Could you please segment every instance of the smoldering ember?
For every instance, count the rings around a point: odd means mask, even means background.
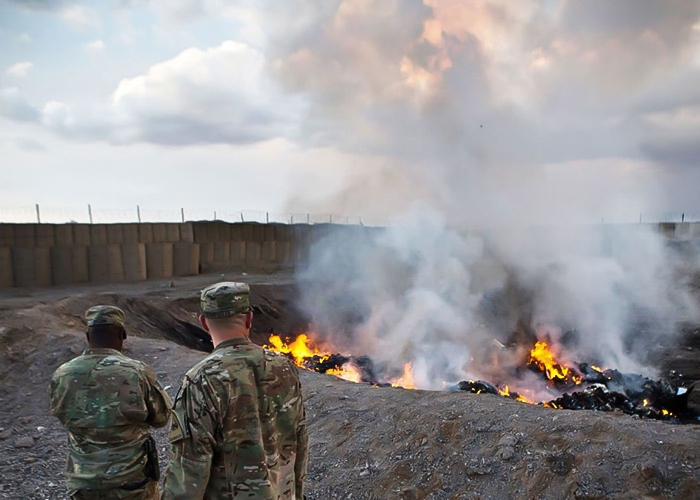
[[[691,498],[700,484],[699,427],[700,322],[695,314],[700,303],[699,230],[695,225],[583,228],[563,240],[561,230],[532,229],[516,235],[464,230],[431,222],[383,228],[324,225],[276,225],[212,222],[149,225],[147,232],[133,225],[11,225],[13,238],[31,228],[34,235],[53,235],[52,246],[13,247],[12,270],[24,285],[0,290],[0,399],[7,411],[0,416],[0,497],[63,498],[66,443],[64,430],[47,412],[46,387],[55,368],[84,349],[84,310],[97,303],[117,305],[126,312],[126,353],[153,366],[161,383],[174,398],[185,372],[213,348],[209,336],[198,326],[199,292],[206,285],[223,279],[250,283],[254,317],[251,340],[290,357],[300,368],[311,443],[307,495],[308,499],[351,498],[595,498]],[[86,266],[88,283],[80,282],[82,248],[65,246],[65,231],[78,238],[86,228],[88,235],[173,235],[177,226],[180,242],[88,245]],[[126,274],[96,274],[97,270],[130,265],[132,257],[161,272],[167,251],[175,257],[163,276],[139,281],[125,279]],[[51,276],[78,280],[48,287],[27,281],[42,276],[41,256],[47,255]],[[156,433],[162,469],[166,467],[169,447],[166,428]],[[257,260],[242,259],[232,248],[256,249],[262,250]],[[515,238],[521,243],[516,259],[508,255]],[[110,260],[118,247],[122,259]]]

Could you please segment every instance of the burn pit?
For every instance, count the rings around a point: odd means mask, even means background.
[[[495,384],[485,380],[463,380],[453,384],[442,382],[445,390],[498,395],[529,404],[537,404],[552,409],[589,410],[609,412],[618,412],[638,418],[654,419],[674,423],[700,423],[700,417],[688,408],[688,398],[694,389],[676,386],[665,380],[655,380],[636,374],[623,373],[615,369],[605,369],[586,363],[561,364],[545,341],[537,341],[531,349],[522,370],[535,374],[547,383],[552,395],[551,399],[536,399],[532,395],[509,390],[508,384]],[[332,375],[352,382],[368,384],[378,387],[402,387],[408,389],[416,389],[411,362],[404,364],[403,373],[398,375],[384,375],[384,371],[368,356],[345,355],[333,351],[332,346],[317,344],[305,333],[293,338],[284,339],[272,333],[264,347],[284,354],[294,361],[297,366],[314,372]]]

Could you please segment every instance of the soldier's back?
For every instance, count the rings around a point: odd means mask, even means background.
[[[145,403],[143,382],[147,368],[140,362],[111,349],[87,349],[84,354],[60,366],[53,375],[51,383],[51,413],[59,418],[67,428],[105,428],[132,425],[140,421],[144,421],[147,414],[147,408]]]
[[[101,490],[106,498],[106,490],[117,489],[125,485],[136,484],[144,480],[143,470],[146,458],[143,449],[143,443],[149,436],[149,409],[147,404],[148,378],[156,379],[151,369],[113,349],[87,349],[84,354],[62,365],[53,375],[50,388],[50,410],[69,431],[69,454],[66,473],[66,480],[69,491],[88,490]],[[128,491],[113,491],[117,498],[126,498]]]
[[[192,434],[192,422],[204,423],[202,433],[209,434],[215,440],[211,460],[211,472],[207,489],[207,498],[294,499],[296,458],[299,445],[299,427],[305,425],[301,389],[297,369],[290,360],[281,355],[267,351],[245,339],[237,339],[221,343],[215,351],[189,371],[176,401],[171,439],[175,445],[181,440],[203,438]],[[196,447],[191,451],[196,459]],[[181,396],[187,398],[186,402],[180,401]]]

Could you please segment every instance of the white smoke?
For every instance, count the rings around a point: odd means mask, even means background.
[[[299,274],[305,303],[320,333],[331,336],[335,344],[356,354],[368,354],[390,372],[400,373],[405,362],[412,361],[418,386],[432,389],[461,379],[483,377],[495,382],[522,379],[523,349],[500,351],[492,341],[525,343],[545,336],[562,348],[567,361],[593,362],[609,367],[653,374],[645,364],[645,353],[656,335],[673,333],[676,323],[695,315],[696,304],[674,275],[678,257],[653,226],[613,224],[630,221],[670,200],[661,183],[666,168],[681,168],[655,155],[643,156],[658,121],[648,119],[658,108],[670,111],[690,104],[660,99],[658,91],[671,73],[680,88],[698,81],[698,72],[691,63],[700,44],[695,28],[700,12],[698,3],[632,2],[595,2],[595,9],[586,2],[457,2],[446,0],[391,2],[349,0],[333,4],[299,1],[294,4],[308,14],[269,41],[273,72],[281,84],[309,100],[303,129],[312,146],[329,146],[356,154],[359,172],[340,195],[326,201],[337,212],[385,211],[398,214],[391,228],[369,234],[335,232],[315,245],[308,267]]]
[[[511,227],[475,232],[454,229],[440,212],[420,205],[386,230],[353,231],[338,227],[314,245],[308,266],[299,275],[304,305],[315,322],[314,330],[344,352],[370,356],[388,377],[400,375],[406,362],[412,362],[417,387],[436,390],[460,380],[480,378],[537,395],[546,385],[523,369],[535,339],[550,342],[561,364],[569,366],[578,361],[654,376],[656,371],[645,363],[646,348],[659,336],[672,334],[680,320],[698,319],[689,291],[679,286],[673,272],[676,258],[662,235],[652,226],[612,226]],[[517,343],[509,349],[501,350],[495,340],[502,344]]]

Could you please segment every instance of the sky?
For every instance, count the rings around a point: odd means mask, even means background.
[[[568,221],[628,221],[683,212],[700,217],[700,3],[695,0],[283,0],[0,0],[0,220],[30,213],[37,202],[47,214],[84,213],[88,203],[97,214],[133,214],[133,207],[178,218],[181,206],[190,214],[234,214],[240,211],[329,214],[389,217],[427,206],[459,224]]]

